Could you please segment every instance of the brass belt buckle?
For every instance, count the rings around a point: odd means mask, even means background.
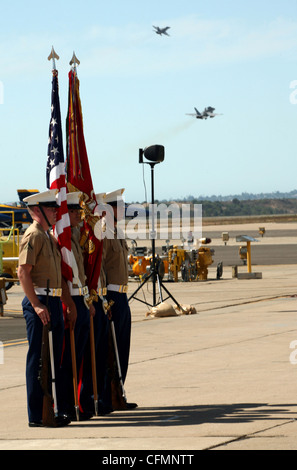
[[[128,291],[128,286],[126,285],[122,285],[121,287],[120,285],[119,292],[122,293],[127,293]]]
[[[61,297],[62,293],[62,289],[60,288],[54,288],[53,287],[52,292],[53,297]]]
[[[83,295],[85,296],[89,294],[89,291],[87,286],[84,286],[82,289]]]

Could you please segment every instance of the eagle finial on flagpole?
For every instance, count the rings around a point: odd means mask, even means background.
[[[59,60],[59,56],[56,53],[53,46],[52,45],[52,49],[50,55],[48,56],[48,60],[51,60],[52,59],[53,66],[53,70],[56,70],[56,64],[55,59]]]
[[[75,52],[73,52],[73,54],[72,58],[69,63],[71,65],[72,65],[74,70],[76,71],[76,66],[80,64],[80,62],[77,58],[75,54]]]

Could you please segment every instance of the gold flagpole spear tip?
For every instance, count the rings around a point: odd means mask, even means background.
[[[55,51],[53,45],[52,48],[50,55],[48,56],[48,60],[51,60],[52,58],[53,67],[53,71],[56,71],[56,64],[55,59],[59,60],[59,57]]]
[[[71,65],[72,65],[74,70],[76,70],[76,66],[80,64],[80,62],[77,58],[75,54],[75,52],[73,52],[73,54],[72,58],[69,63]]]

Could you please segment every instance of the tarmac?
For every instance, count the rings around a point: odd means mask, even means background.
[[[261,279],[240,280],[232,277],[232,267],[225,268],[221,279],[217,281],[215,267],[210,267],[208,281],[163,283],[179,304],[191,304],[196,308],[197,314],[160,318],[146,317],[148,307],[134,298],[130,303],[132,315],[132,333],[130,363],[125,388],[128,401],[138,403],[136,410],[114,412],[106,416],[94,417],[88,421],[74,422],[64,428],[28,428],[26,406],[25,369],[27,346],[25,341],[13,345],[5,344],[0,369],[0,450],[95,450],[115,452],[154,451],[161,453],[176,452],[191,455],[200,450],[297,450],[297,320],[296,289],[297,265],[256,266],[255,271],[263,273]],[[0,324],[12,315],[21,315],[20,303],[23,295],[20,286],[14,286],[8,293],[8,299]],[[148,300],[151,295],[152,284],[148,282],[140,293]],[[129,283],[129,296],[137,288],[136,280]],[[246,266],[239,266],[239,272],[246,272]]]

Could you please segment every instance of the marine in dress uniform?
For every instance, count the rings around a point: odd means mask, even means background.
[[[105,395],[106,397],[106,385],[108,342],[108,320],[103,305],[106,292],[106,285],[104,273],[101,264],[101,270],[96,292],[97,297],[93,302],[95,310],[95,315],[93,319],[96,365],[97,392],[98,394],[98,415],[104,415],[112,411],[111,407],[106,404]],[[80,406],[85,413],[95,413],[93,387],[90,348],[88,346],[84,359],[82,384],[80,392]],[[96,195],[96,200],[99,208],[97,214],[95,208],[95,214],[102,218],[102,210],[100,213],[100,208],[102,209],[104,201],[105,193],[100,193]],[[102,241],[102,235],[101,222],[97,226],[96,236]]]
[[[50,227],[56,223],[56,190],[50,190],[24,198],[33,221],[26,231],[21,241],[19,253],[19,261],[18,276],[25,295],[22,304],[23,312],[26,323],[28,342],[29,346],[27,355],[26,370],[27,403],[29,426],[43,426],[42,418],[43,392],[38,379],[41,351],[43,326],[50,321],[52,329],[55,367],[57,400],[58,408],[63,395],[63,390],[61,386],[60,365],[64,331],[61,297],[65,303],[69,316],[76,316],[75,307],[71,299],[62,291],[63,283],[61,272],[61,255],[56,240],[49,232]],[[69,424],[70,419],[61,414],[55,418],[55,426],[63,426]],[[49,281],[49,311],[46,306],[46,299],[47,281]]]
[[[103,296],[105,291],[104,284],[102,281],[102,273],[98,284],[97,295],[97,299],[92,302],[95,309],[95,314],[93,319],[96,367],[96,373],[98,400],[98,415],[104,415],[110,413],[112,410],[109,404],[110,400],[106,400],[106,390],[108,342],[108,320],[103,307]],[[87,346],[83,364],[83,375],[80,393],[80,407],[86,414],[90,413],[95,414],[92,372],[91,362],[90,347]]]
[[[78,375],[77,379],[79,383],[79,374],[89,337],[90,331],[90,315],[94,316],[95,310],[92,304],[88,305],[87,301],[88,295],[88,291],[84,266],[84,262],[82,250],[80,244],[80,232],[79,225],[81,221],[81,215],[80,198],[83,193],[77,192],[67,193],[67,204],[69,213],[71,228],[71,247],[73,279],[72,282],[67,281],[69,292],[76,306],[77,315],[75,325],[66,324],[61,369],[65,391],[65,396],[66,400],[62,407],[64,413],[70,415],[71,420],[76,420],[76,415],[74,405],[73,377],[70,338],[70,328],[74,328],[75,351],[76,359],[76,367]],[[88,419],[92,417],[92,413],[87,413],[80,409],[79,412],[79,419]]]
[[[106,232],[103,244],[102,266],[104,273],[107,291],[106,298],[108,302],[112,301],[111,313],[114,324],[119,358],[123,383],[125,383],[128,369],[130,349],[131,327],[131,312],[129,307],[127,294],[128,290],[128,247],[123,235],[117,226],[117,222],[123,218],[124,214],[124,201],[122,197],[124,189],[120,189],[106,194],[104,201],[112,210],[107,210],[106,215],[106,227],[102,230]],[[132,409],[138,406],[136,403],[127,403],[127,409]]]

